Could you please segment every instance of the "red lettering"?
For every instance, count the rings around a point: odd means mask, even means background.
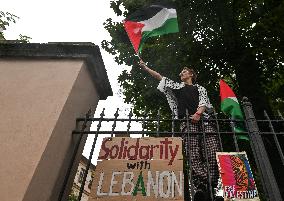
[[[123,159],[125,159],[127,155],[127,146],[124,147],[123,155]],[[125,144],[128,144],[128,141],[126,141]]]
[[[133,145],[128,148],[128,152],[127,157],[128,155],[129,160],[137,160],[138,153],[139,143],[139,139],[137,139],[136,145]],[[133,149],[134,147],[134,153],[131,157],[131,149]]]
[[[174,160],[178,152],[179,146],[180,145],[176,145],[176,147],[174,151],[171,149],[174,147],[170,147],[171,158],[169,162],[169,165],[172,165],[172,163]]]
[[[118,145],[113,145],[110,150],[110,157],[111,159],[115,159],[117,157],[119,150],[119,149]],[[114,156],[113,154],[113,150],[116,149]]]
[[[140,146],[140,140],[139,138],[135,139],[136,143],[135,141],[131,139],[131,143],[124,138],[120,138],[121,140],[120,142],[114,141],[116,142],[110,142],[108,145],[107,143],[112,138],[105,138],[102,143],[100,155],[98,159],[102,160],[110,158],[111,159],[120,159],[139,160],[137,159],[146,160],[151,160],[154,156],[155,154],[155,157],[160,157],[160,159],[170,160],[169,161],[169,165],[173,165],[172,164],[176,157],[179,149],[179,145],[173,145],[173,141],[172,141],[168,138],[164,138],[163,140],[159,141],[159,144],[153,145],[147,145],[141,144]]]
[[[160,141],[160,143],[165,145],[165,159],[168,159],[168,152],[169,146],[167,145],[172,144],[172,141],[169,141],[168,138],[164,138],[166,139],[164,141]],[[160,159],[162,159],[161,157]]]
[[[118,158],[119,159],[123,158],[122,157],[123,149],[125,138],[122,138],[120,150]]]
[[[147,146],[141,146],[139,150],[139,157],[140,159],[149,160],[150,156],[149,158],[149,149],[150,149],[149,145]],[[144,156],[143,153],[143,149],[145,149],[146,150]]]
[[[102,150],[106,153],[105,154],[104,156],[99,156],[98,159],[107,159],[108,155],[109,155],[109,151],[110,151],[105,145],[108,140],[109,142],[109,138],[105,138],[107,139],[104,139],[102,143],[101,150]]]
[[[160,159],[163,159],[163,145],[160,145]]]
[[[149,160],[150,159],[152,159],[154,154],[154,150],[155,148],[159,148],[159,145],[151,145],[150,156]]]

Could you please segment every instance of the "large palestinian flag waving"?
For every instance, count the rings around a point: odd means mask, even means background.
[[[179,31],[178,26],[176,10],[172,6],[164,4],[158,3],[160,4],[153,4],[149,6],[143,8],[139,10],[132,14],[124,20],[124,26],[127,33],[134,48],[136,53],[141,53],[142,47],[146,40],[150,37],[157,36],[169,33],[174,33]]]

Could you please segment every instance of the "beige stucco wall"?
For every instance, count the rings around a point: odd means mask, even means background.
[[[75,118],[84,116],[90,107],[95,108],[99,99],[96,88],[93,83],[87,68],[83,60],[65,60],[61,59],[45,60],[36,60],[32,59],[24,60],[15,59],[11,60],[6,60],[0,59],[0,153],[1,157],[0,164],[0,177],[1,183],[0,190],[1,200],[18,201],[23,200],[30,201],[34,201],[56,200],[62,184],[67,166],[66,165],[70,160],[72,147],[76,141],[71,132],[75,127]]]

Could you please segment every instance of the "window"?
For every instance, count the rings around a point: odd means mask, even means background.
[[[82,184],[81,183],[83,182],[84,174],[86,170],[83,168],[82,167],[80,173],[79,171],[78,183]]]
[[[94,176],[92,175],[88,185],[88,187],[90,190],[93,182],[93,180]]]

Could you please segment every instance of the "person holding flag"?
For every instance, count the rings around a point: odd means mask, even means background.
[[[186,122],[183,122],[180,127],[183,133],[182,138],[183,138],[186,156],[191,156],[192,174],[193,184],[195,189],[194,201],[203,201],[207,200],[208,190],[208,184],[205,150],[206,148],[208,159],[208,163],[212,186],[215,189],[217,186],[219,174],[216,158],[216,152],[220,151],[220,146],[217,134],[213,123],[209,121],[205,121],[203,129],[200,118],[209,119],[213,109],[208,97],[206,89],[196,83],[197,76],[194,70],[185,66],[179,75],[182,82],[178,83],[173,81],[148,67],[141,59],[140,64],[141,68],[147,72],[156,79],[160,81],[157,89],[164,93],[168,101],[170,107],[175,117],[181,119],[186,117],[186,109],[191,119],[188,127]],[[205,133],[213,133],[211,134],[207,134],[205,138],[205,146],[204,144],[202,135],[193,133],[202,133],[204,128]]]
[[[208,158],[210,175],[213,188],[217,186],[219,174],[216,159],[216,152],[220,151],[220,147],[217,135],[211,134],[206,136],[206,146],[202,142],[202,135],[193,134],[203,132],[202,126],[200,120],[202,118],[208,119],[210,117],[209,113],[214,110],[211,105],[205,88],[195,83],[196,81],[196,74],[194,70],[186,67],[180,72],[181,83],[177,83],[161,75],[157,72],[147,67],[140,57],[143,45],[148,38],[162,35],[170,33],[175,33],[179,31],[176,10],[173,6],[160,1],[159,3],[149,5],[142,8],[133,13],[126,18],[123,23],[133,47],[140,60],[140,66],[147,72],[155,78],[160,81],[158,89],[165,94],[170,107],[176,118],[185,118],[187,110],[192,119],[188,127],[185,122],[181,124],[181,131],[185,133],[183,136],[187,157],[191,153],[191,159],[193,183],[195,190],[194,196],[194,201],[203,201],[207,200],[208,191],[207,184],[207,169],[204,155],[206,147]],[[215,129],[211,122],[209,121],[204,123],[204,131],[209,132],[216,133]],[[189,132],[191,135],[187,137]]]

